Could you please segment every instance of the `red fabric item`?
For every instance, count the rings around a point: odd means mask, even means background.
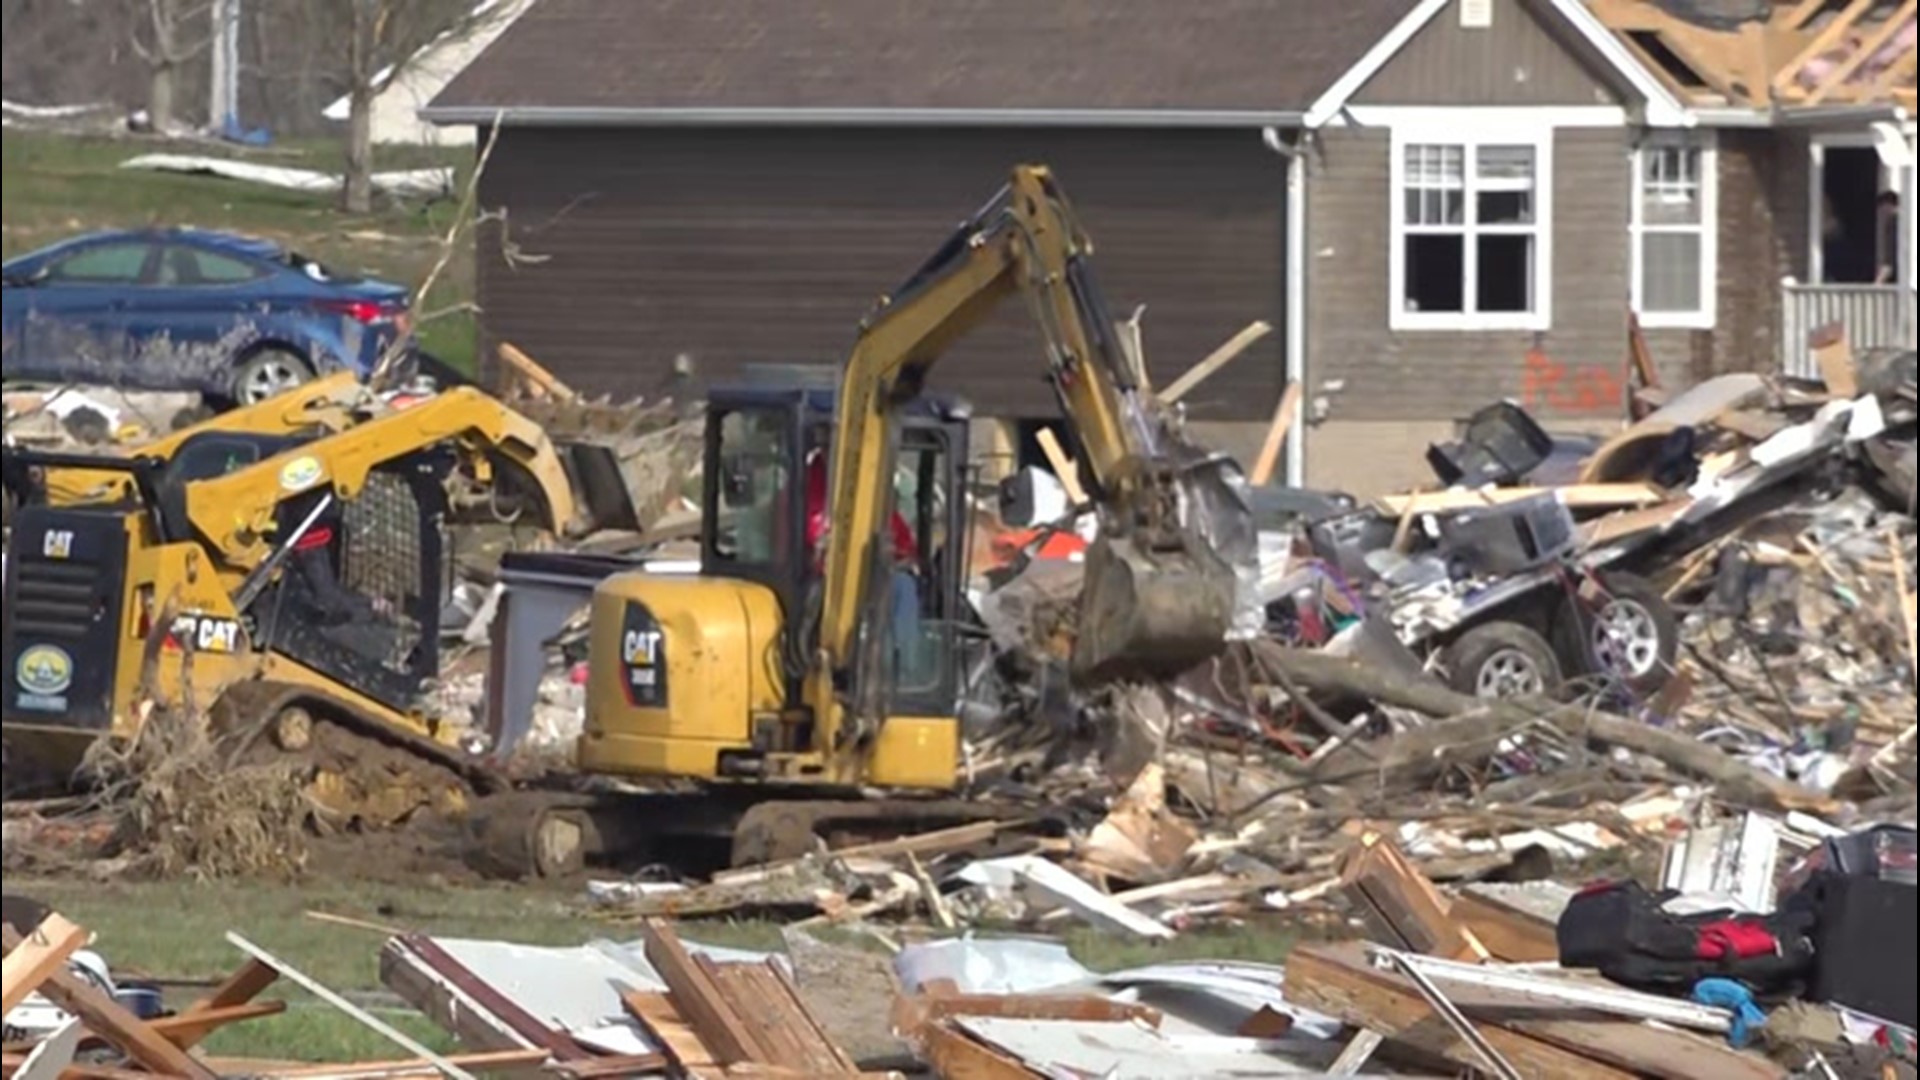
[[[806,483],[806,538],[809,550],[817,562],[821,554],[821,544],[829,524],[826,510],[828,479],[825,452],[820,452],[808,464]],[[896,561],[911,562],[917,560],[917,545],[911,527],[903,516],[896,510],[891,517],[890,524]]]
[[[309,551],[328,546],[332,542],[333,536],[332,528],[325,526],[316,526],[310,530],[296,541],[294,547],[295,551]]]
[[[1699,928],[1700,938],[1697,952],[1701,959],[1746,959],[1778,953],[1779,948],[1777,939],[1759,923],[1734,920],[1723,920],[1704,924]]]

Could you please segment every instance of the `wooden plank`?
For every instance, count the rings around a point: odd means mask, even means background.
[[[1802,94],[1797,85],[1797,76],[1808,63],[1839,45],[1852,30],[1855,23],[1875,6],[1878,0],[1855,0],[1816,34],[1787,64],[1774,74],[1771,85],[1777,94],[1800,98]]]
[[[1582,532],[1588,547],[1600,546],[1621,538],[1662,527],[1681,517],[1694,504],[1690,498],[1666,504],[1616,512],[1583,525]]]
[[[261,1080],[421,1080],[436,1080],[442,1075],[433,1062],[423,1059],[403,1059],[388,1061],[294,1067],[258,1074]],[[538,1048],[452,1055],[442,1059],[460,1068],[475,1073],[517,1071],[538,1068],[550,1060],[547,1051]]]
[[[681,1014],[669,994],[647,991],[630,991],[622,994],[622,1001],[628,1015],[641,1024],[655,1044],[659,1045],[676,1069],[689,1071],[712,1067],[717,1064],[711,1051]]]
[[[1556,491],[1571,510],[1633,508],[1665,502],[1668,496],[1652,485],[1641,483],[1597,483],[1575,485],[1556,489],[1522,487],[1447,491],[1387,496],[1377,500],[1377,505],[1385,512],[1397,517],[1410,511],[1416,514],[1446,512],[1501,505]]]
[[[198,1080],[213,1080],[214,1074],[188,1053],[159,1035],[116,1001],[97,988],[68,971],[61,965],[50,972],[37,988],[53,1004],[75,1017],[127,1056],[150,1071]],[[20,948],[23,941],[11,926],[0,926],[0,940],[8,950]]]
[[[229,943],[246,954],[278,970],[281,975],[367,1028],[382,1036],[408,1053],[432,1062],[439,1072],[452,1080],[468,1080],[469,1074],[408,1035],[286,962],[275,957],[237,933],[229,930],[225,936]]]
[[[858,1066],[847,1052],[835,1042],[818,1018],[808,1007],[797,986],[784,967],[772,960],[767,960],[762,969],[768,982],[769,993],[776,995],[776,1001],[784,1001],[785,1006],[811,1033],[812,1038],[823,1048],[830,1063],[844,1073],[851,1074],[859,1072]]]
[[[1262,487],[1269,483],[1276,469],[1287,435],[1295,421],[1301,405],[1304,387],[1295,381],[1287,386],[1277,406],[1264,443],[1248,480],[1254,487]]]
[[[1367,914],[1390,945],[1427,955],[1481,962],[1489,957],[1486,950],[1476,938],[1451,916],[1449,903],[1425,876],[1411,865],[1388,836],[1370,830],[1342,855],[1339,870],[1340,887],[1355,906]]]
[[[1909,52],[1894,63],[1878,76],[1872,86],[1871,97],[1880,98],[1894,93],[1897,87],[1904,83],[1909,83],[1915,78],[1917,62],[1920,62],[1920,52]],[[1904,103],[1910,106],[1913,89],[1910,85],[1905,91],[1908,101]]]
[[[595,1058],[575,1062],[557,1063],[549,1066],[549,1070],[570,1080],[612,1080],[639,1075],[666,1072],[671,1065],[665,1053]]]
[[[1641,386],[1647,388],[1659,388],[1660,382],[1656,363],[1653,357],[1637,313],[1629,313],[1629,354],[1632,366],[1640,381]]]
[[[0,1016],[10,1012],[45,983],[54,973],[65,970],[68,959],[88,941],[87,931],[57,913],[49,913],[29,937],[16,944],[12,926],[8,927],[7,950],[4,960],[0,960]]]
[[[1374,1054],[1386,1040],[1376,1032],[1364,1029],[1355,1033],[1342,1052],[1328,1069],[1328,1076],[1343,1077],[1357,1075],[1369,1062]]]
[[[1348,943],[1334,946],[1313,945],[1296,950],[1288,958],[1285,987],[1288,1002],[1327,1014],[1345,1022],[1471,1068],[1482,1064],[1475,1051],[1434,1015],[1433,1009],[1411,984],[1399,976],[1371,968],[1361,944]],[[1499,1026],[1485,1025],[1480,1028],[1488,1043],[1526,1076],[1552,1077],[1556,1080],[1632,1080],[1634,1074],[1592,1061],[1587,1057]]]
[[[696,955],[692,958],[714,982],[732,1013],[739,1018],[758,1048],[749,1060],[765,1064],[783,1064],[813,1072],[831,1066],[830,1055],[825,1055],[798,1021],[777,1005],[762,978],[763,970],[752,964],[717,964],[708,957]]]
[[[1451,914],[1480,940],[1495,959],[1512,963],[1553,962],[1558,960],[1556,929],[1553,923],[1468,889],[1452,896]]]
[[[184,1012],[174,1016],[160,1018],[147,1022],[150,1028],[183,1049],[190,1049],[218,1029],[240,1022],[281,1014],[286,1011],[286,1004],[282,1000]]]
[[[644,925],[645,955],[665,982],[681,1015],[688,1021],[718,1062],[723,1064],[766,1059],[761,1048],[741,1019],[733,1013],[721,991],[680,941],[670,925],[662,920],[650,919]]]
[[[1001,821],[981,821],[889,840],[848,846],[830,851],[830,857],[844,859],[860,858],[889,859],[907,855],[925,856],[943,854],[984,844],[1018,823]],[[717,885],[739,885],[763,880],[789,871],[809,859],[786,860],[757,867],[715,874],[711,881]]]
[[[548,397],[566,401],[576,400],[577,396],[570,387],[518,347],[509,342],[501,342],[497,348],[497,354],[519,380],[537,391],[536,397]]]
[[[1882,50],[1914,20],[1920,0],[1907,0],[1898,10],[1854,48],[1852,54],[1827,75],[1808,97],[1807,105],[1819,105],[1845,84]]]
[[[1090,499],[1081,482],[1077,466],[1061,445],[1058,435],[1050,427],[1041,429],[1037,435],[1037,441],[1074,507],[1086,506]]]
[[[1038,1080],[1040,1074],[1014,1059],[942,1024],[928,1026],[925,1033],[923,1053],[935,1074],[945,1080]]]
[[[183,1013],[191,1014],[246,1005],[278,980],[280,974],[270,966],[251,957],[218,986],[212,994],[193,1003]]]
[[[1228,363],[1242,355],[1247,349],[1272,332],[1272,325],[1257,319],[1180,376],[1159,395],[1162,401],[1171,406]]]

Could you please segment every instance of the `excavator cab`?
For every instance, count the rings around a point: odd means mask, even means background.
[[[761,584],[777,596],[784,622],[782,695],[788,707],[799,710],[806,660],[815,647],[822,592],[823,550],[830,532],[829,477],[837,393],[831,388],[749,387],[714,391],[709,398],[704,470],[702,568],[705,575]],[[894,438],[890,513],[870,571],[875,583],[862,619],[862,636],[883,654],[880,695],[891,715],[952,716],[959,696],[958,636],[964,612],[962,593],[967,530],[963,472],[968,456],[968,424],[952,403],[927,397],[901,410]]]

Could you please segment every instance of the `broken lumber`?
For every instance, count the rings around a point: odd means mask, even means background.
[[[10,1012],[35,991],[53,974],[64,969],[68,959],[86,943],[88,936],[83,928],[55,913],[47,916],[28,938],[15,945],[10,935],[4,960],[0,963],[0,1015]]]
[[[679,1072],[690,1073],[711,1068],[717,1065],[712,1053],[680,1012],[669,994],[647,991],[628,991],[622,995],[622,1002],[628,1015],[641,1025],[655,1045],[661,1047],[670,1064]]]
[[[1453,895],[1450,911],[1453,917],[1473,933],[1497,960],[1513,963],[1557,962],[1559,955],[1555,924],[1471,890]]]
[[[769,1060],[771,1052],[737,1014],[708,970],[685,947],[667,922],[649,919],[644,925],[645,954],[669,988],[675,1006],[717,1061],[727,1064]]]
[[[1436,1022],[1432,1007],[1408,979],[1372,967],[1359,943],[1307,946],[1295,951],[1288,959],[1284,990],[1288,1001],[1330,1015],[1349,1024],[1469,1067],[1482,1065],[1475,1051],[1446,1025]],[[1629,1080],[1633,1075],[1535,1038],[1492,1025],[1480,1028],[1487,1042],[1524,1075],[1570,1080]]]
[[[1756,769],[1688,735],[1583,707],[1566,708],[1549,701],[1485,700],[1462,694],[1434,681],[1413,681],[1385,668],[1366,668],[1340,657],[1257,642],[1253,646],[1261,658],[1310,691],[1354,695],[1444,719],[1419,730],[1424,738],[1442,740],[1457,733],[1448,717],[1459,717],[1461,722],[1483,724],[1488,717],[1515,733],[1533,724],[1548,723],[1566,735],[1651,756],[1676,769],[1713,782],[1727,799],[1760,809],[1825,812],[1830,800],[1818,793]],[[1391,753],[1391,746],[1375,746],[1376,753]]]
[[[1558,488],[1513,487],[1439,491],[1409,495],[1386,496],[1378,500],[1379,508],[1396,518],[1408,514],[1440,513],[1496,506],[1554,493],[1571,510],[1624,509],[1654,505],[1665,501],[1668,497],[1653,485],[1642,483],[1587,483]]]
[[[548,398],[565,401],[576,400],[577,394],[560,379],[518,347],[508,342],[500,342],[496,351],[499,358],[507,367],[519,384],[531,391],[527,396],[537,398]]]
[[[82,1023],[128,1057],[150,1071],[195,1080],[213,1080],[214,1074],[198,1060],[153,1030],[111,997],[66,969],[63,963],[50,972],[35,988],[60,1009],[80,1019]],[[0,926],[0,940],[8,950],[19,949],[24,942],[11,926]]]
[[[1294,382],[1288,384],[1279,401],[1261,450],[1248,480],[1253,487],[1262,487],[1270,482],[1275,471],[1287,436],[1296,419],[1302,401],[1303,391],[1301,384]]]
[[[1390,838],[1369,830],[1343,855],[1340,866],[1340,888],[1389,944],[1427,955],[1475,961],[1489,960],[1488,952],[1475,936],[1452,917],[1449,904],[1428,879],[1412,866]]]
[[[1049,463],[1066,492],[1073,508],[1085,507],[1089,502],[1088,494],[1081,482],[1076,462],[1065,451],[1056,433],[1050,428],[1042,428],[1037,435],[1037,440]]]
[[[1842,323],[1832,323],[1815,330],[1810,336],[1810,345],[1822,379],[1828,391],[1835,399],[1852,400],[1860,396],[1860,391],[1853,352]]]
[[[1164,404],[1172,405],[1271,332],[1273,326],[1257,319],[1180,376],[1159,395]]]

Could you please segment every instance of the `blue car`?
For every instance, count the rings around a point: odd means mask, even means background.
[[[408,290],[390,283],[346,276],[267,241],[208,231],[178,229],[94,233],[60,243],[4,263],[4,377],[7,382],[69,383],[146,390],[200,392],[215,402],[250,404],[285,391],[321,373],[346,368],[368,375],[397,342],[410,343],[411,314]]]

